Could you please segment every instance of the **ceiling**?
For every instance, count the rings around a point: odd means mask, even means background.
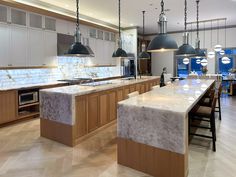
[[[158,17],[160,13],[160,0],[121,0],[122,14],[121,22],[122,27],[142,26],[142,12],[143,10],[147,11],[146,16],[146,34],[156,33],[158,31],[157,26]],[[117,12],[118,4],[118,0],[80,0],[80,10],[81,14],[87,17],[103,21],[109,24],[116,25],[118,24],[118,10]],[[227,18],[227,25],[236,25],[236,17],[235,13],[236,5],[236,0],[200,0],[200,20],[206,20],[216,18]],[[168,20],[168,31],[176,31],[183,30],[184,0],[165,0],[165,9],[167,9],[166,13]],[[45,7],[50,10],[59,12],[58,7],[63,11],[65,10],[64,15],[68,12],[73,13],[75,10],[75,0],[16,0],[16,1],[42,7]],[[196,21],[196,4],[195,0],[188,0],[188,21]],[[224,26],[224,23],[219,25]]]

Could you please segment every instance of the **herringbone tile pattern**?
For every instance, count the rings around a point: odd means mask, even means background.
[[[147,177],[149,176],[139,172],[122,166],[117,165],[116,156],[117,151],[116,142],[116,125],[112,126],[83,142],[74,148],[71,148],[55,142],[39,137],[39,119],[0,129],[0,177]],[[211,149],[211,142],[207,140],[197,139],[194,138],[190,145],[190,166],[189,177],[236,177],[236,98],[231,98],[225,97],[222,99],[223,107],[223,119],[221,122],[217,121],[217,151],[215,154]],[[200,144],[204,146],[199,146]]]

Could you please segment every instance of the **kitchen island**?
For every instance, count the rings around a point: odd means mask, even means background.
[[[125,166],[138,170],[157,177],[186,177],[188,174],[188,113],[197,103],[212,85],[216,81],[212,80],[185,80],[179,81],[165,87],[155,89],[149,92],[133,98],[118,103],[118,118],[117,122],[118,126],[118,163]]]
[[[135,91],[139,91],[141,94],[150,91],[152,87],[159,84],[161,78],[156,76],[157,77],[144,77],[141,79],[118,79],[100,82],[96,82],[83,85],[78,85],[68,86],[50,89],[47,89],[40,91],[40,122],[41,136],[64,144],[72,147],[79,143],[82,140],[92,135],[98,131],[116,122],[117,116],[117,103],[127,98],[128,94]]]

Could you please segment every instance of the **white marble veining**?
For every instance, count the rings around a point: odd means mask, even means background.
[[[73,125],[75,122],[75,97],[88,94],[102,91],[120,87],[123,86],[135,84],[137,83],[146,81],[159,78],[160,77],[143,77],[142,79],[132,80],[124,80],[120,79],[112,80],[109,81],[109,84],[96,86],[95,87],[91,86],[85,86],[77,85],[60,87],[56,88],[46,89],[40,91],[40,106],[41,110],[40,117],[46,119],[62,123],[69,125]]]
[[[185,145],[186,141],[185,136],[187,130],[185,126],[187,119],[187,114],[191,109],[200,99],[214,82],[214,80],[183,80],[167,86],[162,88],[158,88],[151,91],[130,99],[120,102],[118,108],[118,136],[124,138],[159,148],[182,154],[186,152]]]

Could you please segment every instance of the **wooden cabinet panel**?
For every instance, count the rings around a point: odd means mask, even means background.
[[[93,94],[88,96],[88,131],[90,132],[98,128],[99,126],[99,94]]]
[[[145,92],[151,91],[150,90],[150,84],[151,83],[147,82],[145,84]]]
[[[108,101],[109,101],[108,97],[108,93],[106,92],[102,94],[101,93],[99,100],[99,106],[100,110],[99,108],[100,116],[99,115],[100,119],[100,124],[101,126],[107,124],[109,121],[109,117],[108,119],[109,113],[108,114],[109,109],[109,105]]]
[[[16,91],[8,91],[4,92],[0,92],[0,124],[9,122],[13,121],[17,119],[17,95]]]
[[[116,91],[114,90],[115,91],[111,91],[109,94],[109,120],[111,121],[116,119],[117,115],[117,104],[116,95]]]
[[[124,99],[127,99],[128,97],[129,92],[130,94],[130,88],[128,87],[124,87]]]
[[[121,102],[120,101],[124,100],[124,92],[123,88],[119,88],[118,90],[117,88],[117,102]]]
[[[82,137],[83,136],[87,134],[87,97],[85,96],[80,96],[82,97],[77,97],[76,100],[76,104],[75,102],[76,106],[76,138]]]
[[[133,85],[131,86],[130,87],[130,93],[135,92],[136,91],[136,87],[137,86]]]
[[[140,94],[147,92],[146,91],[146,85],[144,84],[140,84]]]

